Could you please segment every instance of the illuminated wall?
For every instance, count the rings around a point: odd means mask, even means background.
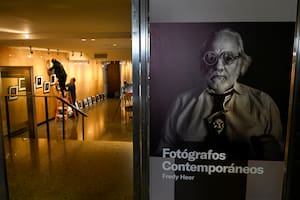
[[[43,76],[43,81],[49,81],[50,77],[47,70],[49,66],[52,57],[62,63],[68,76],[67,79],[67,84],[72,77],[76,77],[77,97],[78,100],[104,92],[104,71],[102,65],[97,63],[94,59],[87,62],[77,62],[69,61],[69,54],[62,52],[51,52],[39,50],[34,50],[32,55],[28,49],[8,48],[0,48],[0,66],[33,66],[33,79],[37,76]],[[49,117],[51,118],[55,116],[56,102],[55,96],[58,95],[55,85],[51,85],[50,89],[50,93],[44,93],[43,88],[35,88],[36,101],[37,119],[37,123],[45,122],[44,103],[44,98],[39,96],[51,96],[54,98],[49,98],[48,102],[49,104]],[[25,111],[15,117],[25,118]],[[7,95],[7,88],[2,88],[3,95]],[[7,86],[3,78],[1,87],[8,87]],[[21,103],[19,100],[15,103]],[[17,78],[15,81],[17,85]]]

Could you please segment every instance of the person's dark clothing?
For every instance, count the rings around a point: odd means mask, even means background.
[[[52,71],[54,68],[54,74],[55,72],[57,79],[58,77],[59,86],[63,96],[64,96],[64,92],[66,89],[66,84],[65,84],[67,77],[67,75],[62,64],[58,61],[54,59],[53,59],[50,61],[54,64],[53,65],[50,69],[49,67],[49,71]]]
[[[72,104],[75,105],[76,99],[76,88],[75,84],[71,83],[69,83],[66,85],[68,89],[69,94],[70,93],[72,100]]]

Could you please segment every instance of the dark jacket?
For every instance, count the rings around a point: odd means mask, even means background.
[[[56,76],[58,79],[59,84],[61,91],[64,91],[65,89],[65,84],[67,77],[67,75],[62,64],[58,61],[54,59],[53,59],[50,61],[54,64],[53,65],[49,70],[50,71],[54,70],[54,72],[56,75]]]

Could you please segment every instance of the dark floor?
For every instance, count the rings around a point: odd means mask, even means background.
[[[51,121],[50,126],[50,140],[47,139],[46,129],[44,125],[38,127],[38,139],[30,139],[24,134],[18,137],[4,139],[8,182],[10,199],[19,200],[90,200],[94,199],[105,200],[133,200],[133,172],[132,161],[133,157],[132,146],[132,120],[128,117],[125,121],[124,105],[117,99],[108,99],[83,110],[89,115],[85,120],[85,128],[84,140],[82,140],[82,121],[81,117],[68,119],[65,123],[65,140],[62,139],[62,120]]]

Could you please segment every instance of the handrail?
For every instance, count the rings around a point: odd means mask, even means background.
[[[66,104],[83,116],[82,119],[82,136],[84,141],[84,117],[88,117],[88,115],[84,112],[78,109],[78,108],[71,104],[63,98],[59,97],[60,96],[48,95],[13,95],[16,96],[24,96],[29,97],[27,96],[34,97],[44,97],[45,99],[45,106],[46,122],[47,136],[48,140],[50,139],[49,128],[48,108],[48,98],[50,97],[54,97],[63,102],[63,107],[65,103]],[[6,110],[7,109],[6,113],[9,114],[8,107],[8,100],[10,95],[0,95],[5,97]],[[63,129],[62,127],[63,135],[63,139],[65,139],[65,121],[64,119],[62,123]],[[9,120],[9,116],[7,116],[8,128],[9,128],[10,124]],[[8,134],[9,136],[11,135],[9,134]],[[7,131],[10,132],[9,130]],[[64,108],[63,111],[64,112]],[[64,117],[64,113],[63,114]]]
[[[80,113],[81,114],[86,117],[88,117],[88,115],[82,111],[78,109],[78,108],[71,104],[63,98],[57,96],[56,98],[60,100],[64,103],[65,103],[73,109]]]
[[[19,95],[13,95],[18,97],[20,96],[29,97],[27,96],[36,97],[55,97],[60,100],[64,103],[65,103],[69,106],[73,108],[71,109],[74,109],[81,114],[86,117],[88,117],[88,115],[73,105],[71,104],[63,98],[55,95],[21,95],[17,94]],[[12,95],[0,95],[1,96],[7,98],[11,96]]]
[[[82,137],[84,141],[84,117],[87,117],[88,115],[75,107],[75,106],[66,101],[65,99],[58,96],[55,97],[60,100],[60,102],[61,100],[63,105],[62,106],[63,108],[65,103],[66,104],[81,114],[82,114],[83,118],[82,116]],[[62,123],[63,139],[65,139],[65,128],[64,115],[65,117],[64,109],[62,109],[63,114],[62,112],[63,119]]]

